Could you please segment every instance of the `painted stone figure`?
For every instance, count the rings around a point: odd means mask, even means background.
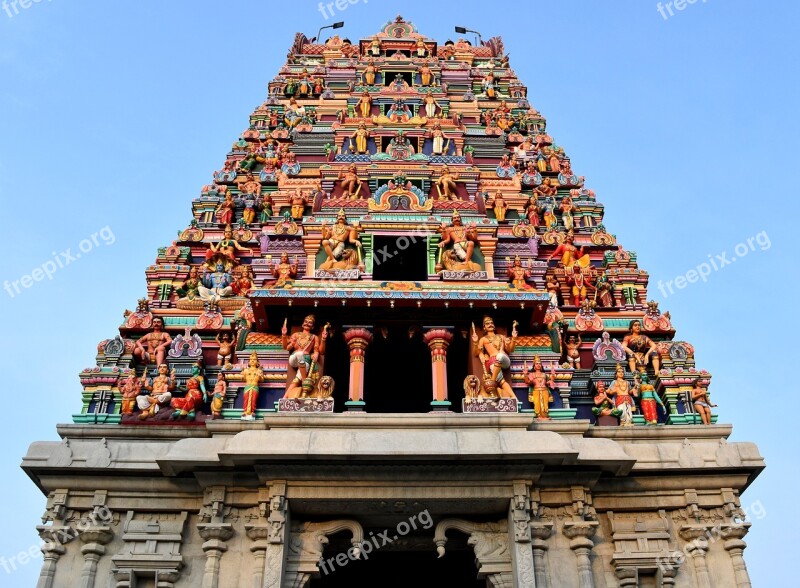
[[[168,333],[164,331],[164,323],[163,319],[159,317],[155,317],[152,322],[152,331],[137,340],[134,349],[134,355],[139,362],[145,365],[153,363],[160,365],[165,362],[166,354],[167,350],[172,342],[172,338]]]
[[[439,178],[436,181],[436,185],[439,191],[440,197],[450,200],[457,200],[457,188],[455,180],[457,179],[457,175],[451,173],[448,166],[444,165],[441,170]]]
[[[582,340],[580,336],[570,335],[565,344],[567,361],[570,367],[574,369],[581,369],[581,365],[579,348],[582,343]]]
[[[370,115],[372,107],[372,101],[371,97],[369,93],[365,91],[362,95],[358,102],[356,106],[362,118],[366,118]]]
[[[290,198],[290,203],[291,217],[295,220],[302,221],[304,215],[305,209],[308,204],[306,198],[299,189],[296,189]]]
[[[636,410],[636,406],[632,395],[638,395],[638,389],[631,389],[630,385],[625,378],[625,372],[623,366],[618,364],[615,371],[615,379],[609,388],[609,393],[613,395],[616,409],[619,411],[620,423],[621,426],[633,426],[633,414]]]
[[[508,269],[508,276],[513,287],[519,289],[529,289],[532,287],[526,282],[531,276],[531,272],[529,268],[523,267],[519,256],[515,256],[513,263],[510,263]]]
[[[361,244],[358,239],[359,225],[353,226],[348,225],[346,215],[343,209],[339,210],[335,224],[329,227],[324,220],[321,227],[322,233],[322,245],[327,256],[326,261],[320,265],[320,269],[346,269],[359,266],[361,259]],[[355,247],[355,258],[352,251],[347,249],[348,243]]]
[[[235,204],[231,193],[226,193],[224,200],[216,207],[215,213],[218,223],[225,225],[231,224],[234,220]]]
[[[608,391],[604,381],[601,380],[596,382],[596,393],[593,400],[595,405],[592,409],[593,414],[598,417],[603,416],[610,416],[619,417],[620,413],[620,410],[616,408],[614,401],[613,394]]]
[[[533,371],[529,371],[526,362],[523,366],[523,378],[525,382],[529,384],[529,400],[533,407],[536,418],[549,420],[549,404],[554,400],[550,389],[555,386],[555,382],[553,372],[549,375],[544,373],[541,361],[538,355],[535,355],[533,365]]]
[[[496,220],[500,223],[505,222],[506,218],[506,213],[508,209],[508,204],[505,200],[502,193],[498,191],[495,194],[490,203],[489,203],[494,211]]]
[[[482,323],[484,335],[479,338],[473,323],[472,332],[472,338],[475,356],[479,358],[483,367],[485,376],[484,381],[494,385],[500,397],[514,398],[514,394],[509,383],[504,376],[503,371],[509,369],[511,365],[509,354],[513,352],[516,346],[517,333],[515,321],[512,327],[511,338],[496,333],[493,319],[488,316],[484,316]]]
[[[199,297],[199,292],[200,280],[199,271],[196,266],[192,266],[189,271],[189,274],[186,280],[182,283],[180,287],[175,290],[176,294],[182,299],[193,300]]]
[[[358,177],[356,165],[352,164],[345,170],[341,170],[338,177],[341,182],[342,188],[342,198],[358,199],[361,186],[361,182]]]
[[[649,380],[649,377],[646,372],[642,372],[638,375],[640,383],[638,388],[640,399],[640,403],[645,420],[647,425],[658,425],[657,405],[660,405],[665,411],[665,407],[657,392]]]
[[[651,363],[656,374],[659,372],[660,362],[656,344],[648,337],[641,333],[641,321],[635,319],[630,321],[628,334],[624,338],[622,342],[622,346],[628,356],[629,367],[631,372],[645,371],[649,363]]]
[[[170,405],[174,410],[172,419],[185,418],[189,420],[194,420],[197,410],[203,403],[208,401],[203,372],[201,363],[197,362],[192,367],[192,374],[186,383],[186,395],[182,398],[172,398]]]
[[[476,271],[480,270],[480,265],[472,261],[473,252],[478,239],[477,229],[474,223],[464,227],[459,211],[453,210],[451,225],[447,226],[443,222],[441,228],[442,238],[439,244],[440,250],[440,262],[447,270],[455,270]],[[452,244],[451,250],[446,250],[447,246]]]
[[[222,298],[230,297],[234,295],[234,291],[232,287],[233,282],[233,278],[230,272],[225,269],[225,265],[217,261],[212,272],[209,268],[205,269],[201,279],[201,284],[199,288],[200,297],[205,301],[211,302],[215,302]]]
[[[583,245],[579,251],[574,244],[574,235],[570,232],[568,232],[564,243],[559,244],[557,248],[549,255],[546,261],[549,262],[554,257],[560,256],[560,263],[564,268],[571,269],[576,264],[584,268],[590,266],[590,260],[589,255],[585,253],[585,249]]]
[[[233,360],[233,348],[234,346],[230,332],[226,332],[224,333],[217,333],[215,340],[219,346],[217,353],[217,357],[218,365],[223,366],[230,364]]]
[[[232,373],[227,375],[227,380],[234,381],[244,381],[245,385],[243,391],[243,404],[241,420],[246,421],[251,421],[255,419],[255,415],[260,385],[266,378],[264,370],[260,364],[258,358],[257,354],[254,350],[250,356],[248,362],[248,366],[239,373]]]
[[[222,418],[222,411],[227,391],[227,384],[226,377],[224,372],[219,372],[217,380],[212,395],[210,406],[211,418],[216,419]]]
[[[272,269],[273,276],[277,279],[271,286],[280,288],[285,287],[289,287],[297,276],[298,272],[298,266],[296,258],[294,264],[289,262],[289,255],[286,251],[281,254],[280,262],[275,264]]]
[[[359,154],[365,154],[368,150],[368,141],[370,134],[366,128],[366,124],[361,123],[358,128],[351,136],[351,145],[355,146],[354,151]]]
[[[324,356],[328,334],[329,324],[325,325],[320,336],[314,334],[316,320],[314,315],[307,315],[303,321],[301,331],[294,333],[289,337],[286,321],[281,330],[282,347],[290,352],[289,365],[297,370],[297,373],[287,388],[284,398],[297,398],[301,395],[307,380],[317,380],[320,375],[319,362],[320,356]]]
[[[137,399],[141,391],[142,381],[136,375],[135,370],[131,369],[128,377],[124,380],[119,388],[122,395],[121,412],[122,415],[132,415],[137,404]]]
[[[205,254],[205,260],[210,261],[216,257],[225,257],[232,262],[236,261],[235,255],[237,251],[246,252],[252,255],[252,249],[243,247],[239,244],[237,240],[233,238],[233,230],[231,226],[227,225],[224,230],[223,235],[223,239],[219,241],[216,245],[212,243]]]
[[[698,384],[691,390],[691,400],[696,412],[700,415],[702,423],[705,425],[711,425],[711,408],[716,407],[716,405],[711,403],[709,399],[709,394],[707,390]]]
[[[158,367],[158,374],[148,382],[146,380],[146,373],[143,377],[142,388],[150,394],[140,394],[137,399],[137,404],[141,411],[138,417],[141,420],[145,420],[154,416],[161,409],[168,406],[172,398],[172,391],[176,389],[175,370],[170,371],[166,363],[161,363]]]

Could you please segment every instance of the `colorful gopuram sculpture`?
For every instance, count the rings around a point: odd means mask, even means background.
[[[177,241],[166,240],[146,272],[146,297],[98,351],[97,365],[81,375],[85,401],[77,422],[122,421],[145,425],[200,426],[206,418],[251,420],[268,411],[372,410],[384,393],[402,403],[411,395],[427,396],[431,410],[525,412],[542,419],[590,419],[606,425],[709,424],[715,421],[708,395],[711,375],[696,367],[693,346],[676,340],[671,318],[648,299],[648,274],[606,228],[603,206],[576,171],[511,67],[500,36],[474,46],[464,40],[441,43],[422,34],[413,23],[398,17],[355,43],[339,37],[313,42],[299,32],[284,65],[268,83],[264,96],[195,200]],[[98,388],[96,373],[114,382],[110,390]],[[464,391],[453,389],[451,381],[464,382]]]

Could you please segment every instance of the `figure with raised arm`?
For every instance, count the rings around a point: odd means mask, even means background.
[[[484,335],[479,338],[473,324],[472,335],[475,356],[479,358],[486,373],[491,376],[491,381],[495,383],[500,397],[515,398],[510,385],[502,372],[510,367],[511,363],[509,355],[515,350],[517,337],[516,321],[514,321],[510,338],[496,333],[493,319],[488,316],[484,316],[482,323]]]

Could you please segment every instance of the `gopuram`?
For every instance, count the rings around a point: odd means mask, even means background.
[[[21,465],[48,499],[39,529],[45,555],[38,588],[252,587],[257,588],[441,586],[511,588],[750,587],[743,554],[748,526],[741,494],[765,466],[754,444],[727,442],[732,427],[716,423],[715,402],[725,402],[725,391],[713,392],[710,373],[697,365],[692,344],[678,339],[670,316],[648,297],[648,273],[606,227],[603,207],[560,146],[513,71],[499,36],[475,46],[463,39],[438,43],[398,15],[377,33],[355,42],[337,35],[317,43],[299,32],[280,71],[215,173],[191,203],[191,215],[146,268],[146,293],[97,347],[96,364],[79,373],[83,401],[72,423],[58,426],[61,442],[34,442]]]

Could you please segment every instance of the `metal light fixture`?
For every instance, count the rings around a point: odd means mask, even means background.
[[[319,43],[320,39],[321,31],[328,28],[337,29],[341,28],[345,25],[344,21],[340,21],[327,26],[321,27],[318,32],[318,34],[316,38],[316,42]]]

